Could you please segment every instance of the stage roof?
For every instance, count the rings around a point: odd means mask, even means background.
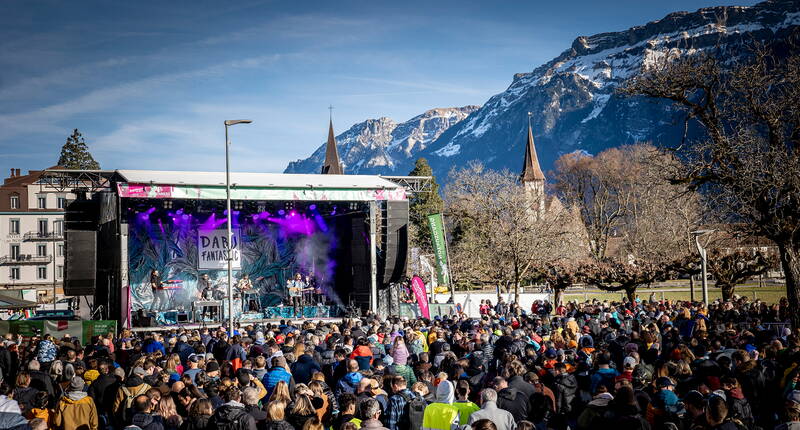
[[[338,175],[259,173],[231,172],[231,198],[239,200],[345,200],[363,201],[376,200],[407,200],[406,189],[396,183],[375,175]],[[224,199],[225,172],[169,171],[129,170],[117,170],[122,180],[118,185],[118,191],[121,197],[196,199]]]

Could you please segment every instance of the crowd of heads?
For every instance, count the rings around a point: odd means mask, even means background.
[[[284,430],[439,429],[469,428],[482,430],[591,429],[612,426],[622,429],[767,429],[800,427],[800,332],[788,326],[788,303],[771,304],[739,298],[726,302],[702,303],[658,301],[567,303],[556,307],[539,300],[528,310],[513,303],[481,304],[479,317],[453,314],[432,319],[375,316],[339,321],[280,322],[237,326],[232,335],[218,328],[184,329],[134,333],[128,330],[96,338],[84,346],[76,338],[6,336],[0,348],[0,428],[192,430],[234,428]]]

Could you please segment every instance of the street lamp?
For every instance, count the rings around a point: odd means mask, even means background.
[[[226,257],[227,263],[227,285],[228,307],[228,321],[230,337],[234,334],[233,302],[232,269],[232,261],[233,257],[232,250],[232,243],[233,239],[232,228],[232,217],[230,191],[230,173],[229,150],[230,142],[228,136],[228,127],[237,124],[248,124],[252,122],[251,120],[224,120],[225,130],[225,147],[226,169],[226,197],[227,219],[227,253]]]
[[[708,296],[707,273],[707,251],[706,247],[710,241],[707,240],[704,245],[700,243],[700,237],[708,235],[716,231],[712,229],[706,229],[704,230],[699,230],[691,232],[695,239],[695,243],[701,258],[701,275],[703,302],[706,307],[708,306]]]

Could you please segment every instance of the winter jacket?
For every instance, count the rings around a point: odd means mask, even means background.
[[[13,397],[19,405],[23,415],[27,414],[33,406],[33,402],[38,394],[39,390],[31,387],[18,387],[13,390]]]
[[[600,368],[592,374],[591,379],[591,387],[590,391],[593,393],[595,392],[598,385],[602,384],[611,389],[614,385],[614,378],[619,375],[618,371],[612,368],[605,368],[607,369]]]
[[[284,420],[278,421],[266,421],[264,429],[267,430],[296,430],[288,422]]]
[[[291,373],[289,373],[284,367],[275,366],[270,369],[262,381],[262,383],[268,392],[268,396],[271,396],[272,392],[277,384],[281,381],[286,382],[289,386],[290,393],[294,391],[294,380]]]
[[[100,413],[113,413],[114,402],[117,392],[118,387],[117,384],[118,382],[117,377],[111,374],[101,374],[89,387],[88,392],[89,396],[93,399]]]
[[[145,413],[137,413],[133,416],[131,421],[132,425],[137,426],[143,430],[164,430],[164,426],[162,417],[157,415],[153,415]]]
[[[301,383],[306,384],[311,380],[313,373],[321,371],[321,367],[313,359],[310,354],[302,354],[291,367],[292,374],[296,383]]]
[[[529,398],[515,388],[508,387],[498,392],[497,406],[511,413],[517,423],[520,421],[528,419],[530,409]]]
[[[523,376],[516,375],[508,379],[508,387],[515,388],[519,391],[524,393],[526,397],[530,398],[536,391],[534,386],[523,379]]]
[[[361,425],[361,429],[382,430],[389,430],[388,428],[384,427],[382,423],[378,420],[374,419],[368,419],[370,420],[366,420],[362,421]]]
[[[369,346],[359,345],[354,349],[349,358],[358,361],[360,370],[368,370],[372,364],[373,358],[373,353]]]
[[[472,413],[469,418],[468,423],[470,425],[482,419],[488,419],[494,423],[498,430],[512,430],[516,429],[516,423],[513,416],[511,413],[503,409],[498,408],[496,402],[485,402],[481,409]]]
[[[255,420],[251,415],[247,413],[242,404],[235,402],[229,402],[216,409],[209,422],[210,428],[215,429],[257,430]]]
[[[556,414],[566,414],[571,412],[572,408],[572,403],[575,397],[577,390],[577,380],[573,375],[566,373],[555,376],[554,393],[556,397]]]
[[[98,414],[93,400],[84,392],[73,391],[62,397],[56,407],[52,425],[59,430],[97,430],[99,426]]]
[[[727,404],[729,410],[728,417],[738,420],[745,424],[748,428],[751,427],[754,421],[751,406],[748,401],[744,396],[740,388],[736,388],[726,392]]]
[[[406,381],[408,387],[414,386],[412,385],[417,382],[417,380],[412,368],[407,365],[399,365],[395,364],[393,367],[394,373],[398,375],[403,377]]]
[[[356,372],[351,373],[347,373],[341,378],[337,384],[336,391],[337,397],[344,393],[354,394],[356,391],[359,383],[363,377],[362,373]]]
[[[210,423],[210,416],[202,415],[196,416],[190,416],[185,420],[183,422],[179,430],[211,430]]]
[[[117,392],[113,404],[113,412],[119,424],[123,424],[120,421],[127,412],[126,410],[127,396],[121,386]],[[147,384],[139,376],[132,376],[126,380],[124,384],[125,389],[132,395],[143,394],[151,387]]]
[[[245,405],[245,411],[252,416],[255,421],[257,430],[264,430],[267,419],[267,412],[255,405]]]
[[[601,393],[594,399],[588,403],[578,417],[577,422],[577,430],[588,430],[597,428],[603,416],[607,409],[610,402],[613,398],[610,393]]]
[[[316,417],[316,413],[312,413],[308,415],[301,415],[293,413],[289,413],[287,417],[286,416],[286,421],[296,429],[302,429],[305,423],[310,419]]]
[[[17,430],[29,430],[30,428],[28,422],[21,413],[20,407],[16,401],[4,395],[0,395],[0,429]]]

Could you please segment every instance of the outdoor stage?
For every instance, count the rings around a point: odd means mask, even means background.
[[[231,173],[232,241],[228,245],[225,173],[121,170],[94,172],[109,183],[104,190],[95,191],[90,199],[73,201],[67,209],[67,234],[77,239],[67,242],[68,270],[67,289],[77,284],[93,293],[104,317],[120,321],[122,327],[201,323],[228,318],[228,249],[233,269],[232,315],[235,321],[296,318],[329,318],[343,315],[348,307],[377,311],[388,306],[382,291],[405,277],[407,246],[408,202],[405,187],[379,176]],[[287,281],[298,274],[309,281],[303,295],[303,315],[295,315],[287,299]],[[75,184],[75,172],[53,171],[50,181]],[[151,275],[157,277],[159,288],[152,288]],[[215,315],[202,314],[211,308]]]

